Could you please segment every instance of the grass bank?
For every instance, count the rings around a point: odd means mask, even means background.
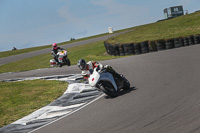
[[[190,35],[200,34],[200,12],[195,12],[197,13],[194,13],[186,15],[171,19],[154,23],[149,24],[135,27],[135,30],[134,30],[130,32],[113,37],[110,38],[106,41],[111,44],[129,43],[131,42],[136,43],[145,41],[150,40],[169,39],[169,38],[184,37]]]
[[[99,41],[99,42],[78,46],[67,49],[69,57],[70,60],[72,65],[76,64],[79,59],[83,58],[87,60],[94,60],[96,61],[112,59],[120,57],[111,56],[107,55],[106,52],[103,42],[104,41]],[[49,60],[53,58],[52,57],[50,53],[48,54],[46,54],[33,57],[10,63],[6,64],[0,66],[0,73],[11,72],[24,71],[36,69],[45,68],[51,67],[50,66]],[[64,65],[63,67],[65,67]]]
[[[38,80],[29,80],[29,81],[9,82],[0,82],[1,89],[0,90],[0,127],[2,127],[15,121],[29,114],[50,103],[62,95],[66,89],[67,83],[65,82],[58,81]]]

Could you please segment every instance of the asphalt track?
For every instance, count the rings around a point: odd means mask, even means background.
[[[104,64],[110,64],[118,72],[123,74],[130,81],[132,89],[120,92],[118,97],[111,99],[107,97],[102,97],[93,103],[78,111],[51,124],[37,130],[33,133],[64,133],[62,132],[71,133],[129,133],[200,133],[200,62],[200,45],[193,45],[169,50],[127,57],[118,59],[104,61],[100,62]],[[74,73],[80,73],[76,65],[68,67],[36,70],[24,72],[0,74],[0,78],[3,79],[40,76]]]

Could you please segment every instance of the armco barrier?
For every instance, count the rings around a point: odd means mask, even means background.
[[[163,39],[152,41],[145,41],[138,43],[132,43],[118,44],[112,45],[114,44],[110,44],[105,41],[104,44],[105,47],[107,52],[109,55],[120,56],[136,54],[142,54],[146,53],[159,51],[169,49],[177,48],[185,46],[200,44],[200,35],[198,34],[196,35],[192,35],[185,37],[180,37],[167,39]]]

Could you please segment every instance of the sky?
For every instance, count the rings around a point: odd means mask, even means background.
[[[68,41],[72,38],[78,39],[81,38],[100,34],[108,32],[108,27],[112,27],[113,31],[137,26],[140,25],[156,22],[158,20],[164,19],[163,9],[173,6],[177,6],[182,5],[185,11],[186,9],[190,14],[200,9],[200,0],[0,0],[0,51],[5,51],[12,50],[13,46],[19,49],[47,45],[54,43],[58,43]]]

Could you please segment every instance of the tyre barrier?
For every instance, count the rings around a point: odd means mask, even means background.
[[[148,53],[149,52],[148,41],[143,41],[145,42],[141,42],[141,49],[142,53]]]
[[[183,39],[181,38],[174,38],[174,47],[177,48],[184,46],[183,41]]]
[[[139,42],[137,43],[132,43],[118,44],[112,45],[114,44],[110,44],[105,41],[104,43],[104,47],[105,47],[108,54],[108,55],[121,56],[130,55],[137,54],[135,55],[142,54],[152,52],[154,52],[169,49],[178,48],[186,46],[200,44],[200,34],[195,34],[197,35],[192,35],[185,37],[181,37],[166,39],[155,40]]]
[[[188,39],[189,45],[195,45],[193,36],[189,36]]]
[[[135,54],[135,52],[134,48],[133,43],[127,43],[123,45],[124,47],[124,51],[125,55],[130,55]]]
[[[120,55],[119,46],[120,45],[117,44],[113,45],[114,53],[115,56],[119,56]]]
[[[183,38],[184,46],[189,46],[189,42],[187,37],[185,37]]]
[[[125,54],[124,50],[124,46],[123,45],[119,45],[119,48],[120,56],[124,56]]]
[[[110,44],[109,44],[105,42],[104,43],[104,47],[106,48],[106,52],[110,55],[112,55],[111,51],[110,50]]]
[[[166,39],[165,41],[166,45],[166,49],[170,49],[175,48],[174,44],[174,40],[172,39]]]
[[[163,40],[157,40],[156,43],[157,49],[158,51],[165,50],[166,49],[165,44],[165,40],[161,39]]]
[[[194,43],[196,44],[200,44],[200,35],[196,35],[192,36],[194,37]]]
[[[154,41],[148,41],[149,52],[156,52],[157,50],[156,42]]]
[[[134,44],[135,54],[141,54],[142,52],[141,48],[141,44],[140,43],[136,43]]]

